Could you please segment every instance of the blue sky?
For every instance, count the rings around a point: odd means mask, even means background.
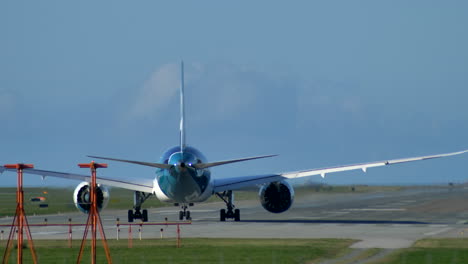
[[[0,163],[26,162],[35,164],[36,168],[86,173],[75,164],[90,161],[85,155],[98,155],[156,162],[164,150],[178,143],[178,63],[182,59],[186,62],[187,141],[206,155],[210,161],[266,154],[280,154],[275,158],[225,166],[212,170],[217,177],[279,172],[455,151],[468,148],[468,36],[466,32],[468,5],[465,1],[295,1],[291,3],[280,1],[166,1],[1,1],[0,6]],[[367,172],[348,172],[329,175],[323,182],[334,184],[368,183],[373,184],[394,184],[464,182],[467,178],[467,155],[444,159],[372,169]],[[114,177],[154,177],[153,169],[112,163],[99,174]],[[42,182],[34,176],[27,176],[24,181],[29,185],[59,186],[78,184],[54,179]],[[14,175],[3,173],[1,186],[15,185]]]

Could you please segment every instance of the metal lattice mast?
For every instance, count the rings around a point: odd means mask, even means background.
[[[77,263],[81,263],[81,260],[89,228],[91,226],[92,239],[91,252],[91,263],[94,264],[96,263],[96,241],[97,229],[99,229],[107,260],[108,263],[112,263],[110,252],[105,235],[102,223],[97,206],[96,190],[97,186],[96,179],[96,168],[107,168],[107,164],[102,164],[96,163],[93,161],[88,164],[77,164],[81,168],[90,168],[91,172],[90,200],[90,209],[88,214],[88,218],[83,237],[81,244],[80,251],[77,259]]]
[[[23,180],[23,169],[34,168],[33,164],[8,164],[3,166],[8,169],[16,169],[18,175],[16,197],[17,205],[15,215],[11,227],[8,241],[5,250],[2,263],[7,264],[16,231],[18,232],[17,239],[17,263],[23,263],[23,235],[25,230],[28,240],[29,248],[32,255],[33,263],[37,264],[37,258],[33,242],[28,223],[24,209],[24,203]]]

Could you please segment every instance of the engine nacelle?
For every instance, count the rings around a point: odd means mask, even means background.
[[[91,206],[90,201],[90,183],[86,182],[82,182],[75,188],[73,196],[75,207],[86,214],[89,212]],[[104,186],[98,185],[96,189],[97,207],[99,211],[107,206],[109,200],[110,194],[108,189]]]
[[[259,196],[261,204],[267,211],[274,213],[280,213],[284,212],[290,208],[293,202],[294,198],[294,191],[290,184],[284,181],[280,181],[278,182],[273,182],[266,185],[262,186],[259,192]]]

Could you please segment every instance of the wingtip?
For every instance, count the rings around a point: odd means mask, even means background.
[[[278,154],[269,154],[271,155],[258,156],[258,158],[265,158],[276,157],[280,155]]]
[[[464,150],[462,150],[457,152],[449,153],[453,155],[465,154],[463,153],[468,153],[468,149]]]

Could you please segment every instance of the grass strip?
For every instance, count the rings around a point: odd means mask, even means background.
[[[417,241],[411,248],[398,250],[381,259],[378,261],[371,263],[374,264],[418,264],[439,263],[464,264],[468,263],[468,239],[446,238],[432,238],[430,239],[425,239]]]
[[[355,241],[342,239],[222,239],[200,238],[187,238],[182,241],[182,248],[176,248],[174,239],[156,240],[133,240],[133,247],[129,249],[127,240],[109,240],[109,244],[113,263],[316,263],[321,259],[332,258],[348,248]],[[79,251],[80,241],[73,241],[73,248],[68,248],[68,241],[56,240],[42,240],[35,243],[39,263],[75,263]],[[104,251],[99,240],[97,252],[97,263],[106,263]],[[90,258],[90,251],[89,247],[84,251],[83,263],[87,263]],[[25,249],[24,254],[25,263],[31,263],[31,257],[29,250]],[[16,248],[10,254],[9,263],[16,263]],[[4,252],[6,242],[2,241],[0,251]]]

